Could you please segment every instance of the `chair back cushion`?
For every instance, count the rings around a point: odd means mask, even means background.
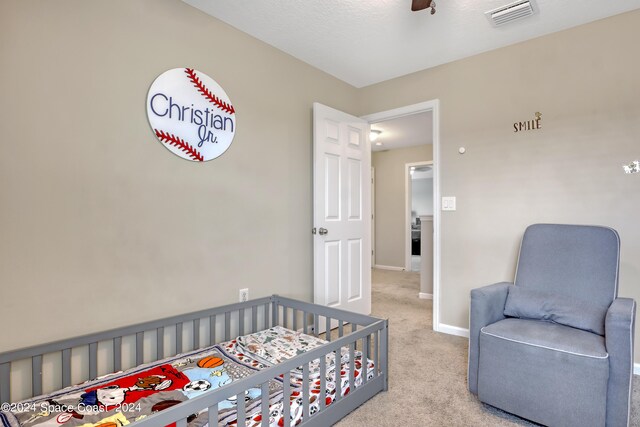
[[[608,307],[617,296],[620,242],[618,233],[611,228],[596,226],[545,224],[535,224],[527,227],[522,241],[514,285],[527,289],[560,294],[569,297],[589,301],[595,305]]]
[[[597,305],[590,301],[577,298],[573,298],[556,293],[546,292],[510,285],[504,311],[504,316],[526,319],[545,320],[605,336],[605,319],[609,305]]]

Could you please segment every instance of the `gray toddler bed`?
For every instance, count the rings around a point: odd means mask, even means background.
[[[333,424],[379,392],[388,389],[388,321],[273,295],[269,297],[220,307],[12,351],[0,354],[0,425],[9,426],[25,425],[99,426],[112,427],[132,424],[141,427],[174,425],[178,427],[230,425],[271,426],[325,426]],[[332,325],[335,330],[324,339],[318,338],[318,329],[330,330]],[[26,390],[15,391],[27,383]]]

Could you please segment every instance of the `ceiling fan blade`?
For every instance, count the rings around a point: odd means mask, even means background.
[[[412,0],[412,4],[411,9],[413,11],[419,11],[430,7],[432,2],[432,0]]]

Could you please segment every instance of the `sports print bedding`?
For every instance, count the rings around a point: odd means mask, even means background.
[[[262,365],[272,366],[327,343],[327,341],[311,336],[289,330],[279,326],[267,330],[244,336],[220,345],[221,349],[225,355],[253,366]],[[302,366],[291,372],[291,381],[292,391],[290,399],[291,403],[290,425],[294,426],[302,420],[303,410],[302,391],[303,381]],[[318,399],[321,392],[320,387],[320,362],[316,360],[310,364],[310,403],[311,415],[319,410],[320,403]],[[336,399],[336,385],[335,380],[336,368],[335,357],[333,353],[326,356],[326,405],[331,405]],[[344,396],[350,393],[349,375],[350,365],[348,348],[343,348],[340,363],[340,393]],[[283,425],[284,405],[281,398],[275,403],[270,404],[270,414],[269,425],[275,427]],[[360,351],[354,351],[354,388],[362,385],[362,355]],[[262,420],[258,409],[257,415],[248,411],[245,426],[260,426]],[[366,371],[368,380],[373,378],[375,366],[368,358]],[[237,426],[235,420],[226,424],[231,427]]]
[[[211,390],[218,388],[325,344],[324,340],[277,326],[267,330],[239,337],[233,340],[203,349],[197,350],[106,376],[58,391],[12,404],[11,411],[0,411],[0,419],[4,427],[91,427],[116,427],[123,426]],[[340,368],[342,396],[350,393],[348,349],[344,349],[337,369],[333,355],[327,356],[326,404],[330,405],[336,398],[335,371]],[[282,379],[269,381],[270,426],[283,425]],[[291,373],[291,426],[302,421],[302,368]],[[245,396],[246,416],[244,426],[260,425],[261,389],[255,388],[247,391]],[[310,406],[312,413],[318,410],[320,389],[319,361],[314,361],[310,366]],[[219,426],[237,426],[235,399],[229,399],[219,403]],[[355,388],[362,383],[362,354],[355,351]],[[200,427],[207,425],[206,410],[189,418],[188,427]],[[367,359],[367,376],[372,379],[375,366]]]

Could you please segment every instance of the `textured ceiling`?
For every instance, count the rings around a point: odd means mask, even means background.
[[[187,3],[285,52],[356,87],[362,87],[466,57],[631,10],[640,8],[640,0],[536,0],[538,12],[533,16],[495,29],[489,23],[483,12],[512,2],[512,0],[437,0],[437,13],[432,16],[428,11],[410,12],[411,0],[182,0]]]

